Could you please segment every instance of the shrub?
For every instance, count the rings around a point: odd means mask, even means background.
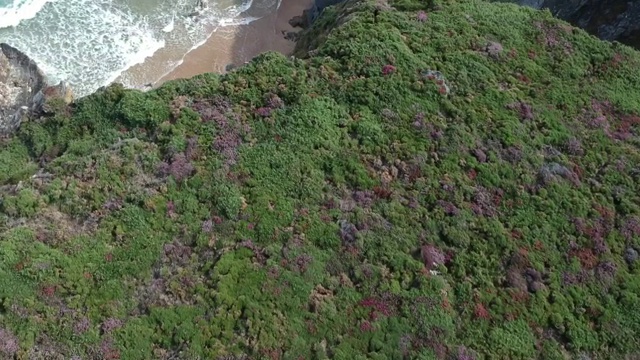
[[[139,128],[144,128],[148,130],[152,130],[162,122],[170,118],[170,108],[166,101],[160,98],[138,91],[129,91],[124,93],[123,97],[118,104],[118,112],[130,129]]]

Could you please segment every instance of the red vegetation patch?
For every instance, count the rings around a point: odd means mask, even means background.
[[[218,225],[222,223],[223,221],[223,219],[219,216],[214,216],[213,215],[212,220],[214,223],[214,224]]]
[[[360,331],[363,332],[372,332],[374,331],[374,327],[373,326],[370,322],[365,320],[360,325]]]
[[[262,353],[263,357],[268,359],[275,360],[279,360],[281,357],[281,350],[277,349],[268,348],[264,348],[259,351]]]
[[[406,177],[409,183],[413,183],[418,179],[422,177],[422,170],[419,165],[410,165],[406,175]]]
[[[615,53],[612,57],[594,67],[594,72],[598,74],[603,75],[618,70],[624,63],[628,61],[628,58],[619,53]]]
[[[523,236],[522,233],[518,230],[515,229],[511,231],[511,237],[516,240],[518,240],[522,239]]]
[[[476,303],[474,310],[474,316],[478,319],[486,320],[490,319],[490,315],[488,311],[482,303]]]
[[[24,269],[25,265],[25,261],[21,261],[15,264],[14,268],[16,271],[20,271]]]
[[[114,347],[111,339],[104,339],[100,346],[100,352],[102,356],[102,359],[107,360],[116,360],[121,359],[121,356],[119,350]]]
[[[583,268],[589,270],[594,268],[598,264],[598,260],[592,249],[584,248],[576,250],[570,252],[570,256],[577,257],[581,264]]]
[[[396,67],[392,65],[388,64],[383,66],[381,71],[382,73],[382,75],[390,75],[396,72]]]
[[[55,294],[56,290],[56,286],[54,285],[46,285],[42,287],[41,292],[43,296],[48,297],[53,297]]]
[[[531,79],[525,75],[521,73],[517,73],[516,76],[517,79],[522,82],[526,84],[527,84],[531,83]]]
[[[633,130],[635,126],[640,125],[640,115],[624,113],[615,107],[611,102],[592,99],[591,107],[587,109],[583,109],[583,114],[579,120],[591,128],[598,129],[602,129],[609,138],[619,140],[627,140],[634,136]]]
[[[376,196],[377,197],[381,199],[389,199],[391,196],[393,192],[390,189],[379,186],[375,186],[373,189],[373,191]]]
[[[444,298],[441,303],[440,305],[443,310],[452,310],[452,306],[448,298]]]
[[[626,114],[618,117],[618,121],[619,120],[612,136],[618,140],[627,140],[632,137],[632,127],[640,124],[640,117],[636,115],[630,114]]]
[[[392,316],[393,312],[392,308],[388,302],[377,298],[370,297],[362,300],[357,305],[367,308],[371,309],[369,316],[371,320],[375,320],[381,315],[387,317]]]
[[[600,215],[605,222],[609,224],[612,224],[615,217],[615,210],[610,208],[608,208],[599,204],[594,204],[594,208]]]
[[[513,301],[517,303],[524,303],[528,300],[530,296],[528,292],[520,289],[515,289],[515,291],[510,291],[510,296]]]

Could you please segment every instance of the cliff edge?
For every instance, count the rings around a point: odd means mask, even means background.
[[[15,132],[27,115],[37,116],[43,111],[45,103],[54,98],[60,98],[67,104],[72,101],[72,93],[66,84],[61,83],[56,86],[48,86],[46,77],[33,60],[17,49],[5,43],[0,43],[0,136],[8,136]]]
[[[620,42],[640,49],[640,2],[623,0],[585,0],[575,1],[553,0],[519,0],[518,4],[539,9],[549,9],[552,14],[575,25],[604,40]]]

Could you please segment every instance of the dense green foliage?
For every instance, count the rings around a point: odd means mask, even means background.
[[[0,150],[0,357],[24,359],[222,359],[571,359],[583,355],[601,359],[640,355],[640,266],[637,260],[640,247],[640,54],[624,46],[605,43],[552,18],[547,12],[470,0],[435,3],[433,8],[414,0],[392,2],[350,1],[327,10],[298,43],[297,60],[269,52],[227,75],[208,74],[169,83],[147,94],[113,85],[51,116],[26,123]]]

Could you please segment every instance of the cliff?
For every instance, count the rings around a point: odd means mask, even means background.
[[[33,60],[23,53],[7,44],[0,43],[0,137],[12,135],[18,128],[23,120],[29,115],[36,116],[43,112],[46,103],[56,98],[61,98],[66,105],[72,101],[71,90],[63,82],[56,86],[48,86],[46,77]]]
[[[604,42],[549,15],[529,8],[473,0],[415,1],[351,0],[326,8],[310,28],[303,32],[294,58],[268,52],[226,75],[207,74],[167,83],[146,93],[114,85],[22,124],[14,136],[0,142],[0,357],[24,359],[562,359],[638,358],[640,331],[640,127],[640,54],[628,46]]]
[[[617,41],[640,49],[640,3],[636,1],[616,0],[586,0],[574,1],[552,0],[520,0],[519,4],[539,9],[548,9],[556,16],[584,29],[590,33],[608,41]]]
[[[0,44],[0,135],[12,133],[19,125],[25,112],[21,107],[26,105],[33,96],[36,93],[43,88],[44,80],[44,76],[35,63],[25,55],[16,49],[6,44]]]
[[[308,10],[306,14],[307,16],[307,20],[309,24],[316,20],[317,18],[324,9],[330,6],[337,5],[345,0],[315,0],[312,7]]]

